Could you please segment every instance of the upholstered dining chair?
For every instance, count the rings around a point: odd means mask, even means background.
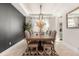
[[[26,38],[29,38],[30,36],[29,30],[28,32],[26,29],[25,34]]]
[[[30,38],[30,34],[26,29],[25,33],[25,37],[27,46],[28,49],[28,42],[30,42],[26,39]]]
[[[30,51],[29,55],[37,55],[38,47],[38,42],[32,41],[29,40],[30,36],[31,37],[29,32],[27,31],[25,31],[26,40],[27,44],[27,51]]]
[[[54,55],[54,52],[51,51],[55,51],[55,46],[54,48],[56,37],[56,31],[52,31],[54,32],[51,32],[52,41],[50,42],[44,42],[44,51],[47,55],[51,55],[53,53]],[[48,49],[49,47],[49,51]]]

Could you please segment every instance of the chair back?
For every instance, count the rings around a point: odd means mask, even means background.
[[[55,42],[56,38],[56,33],[58,33],[54,30],[51,35],[53,39],[53,42]]]
[[[25,34],[26,44],[28,48],[28,46],[29,40],[27,40],[30,36],[29,30],[28,32],[26,29]]]
[[[50,29],[49,34],[50,37],[52,35],[52,31]]]

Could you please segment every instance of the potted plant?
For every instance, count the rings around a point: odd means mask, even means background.
[[[31,22],[27,22],[25,25],[25,31],[28,31],[30,34],[31,36],[32,26]]]

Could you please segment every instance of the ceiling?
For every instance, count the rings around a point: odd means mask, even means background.
[[[64,14],[72,10],[77,7],[79,7],[79,3],[26,3],[21,3],[22,7],[26,10],[23,11],[27,11],[26,14],[28,12],[30,14],[39,14],[40,12],[40,4],[42,5],[42,13],[45,14],[51,14],[57,16],[63,15]],[[16,4],[18,4],[17,2]]]

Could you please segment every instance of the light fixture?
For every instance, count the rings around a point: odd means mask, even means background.
[[[43,18],[42,9],[42,5],[40,5],[40,11],[39,18],[36,23],[40,30],[40,34],[41,33],[43,28],[45,24]]]
[[[42,20],[43,18],[42,9],[42,5],[40,5],[40,10],[39,19]]]

